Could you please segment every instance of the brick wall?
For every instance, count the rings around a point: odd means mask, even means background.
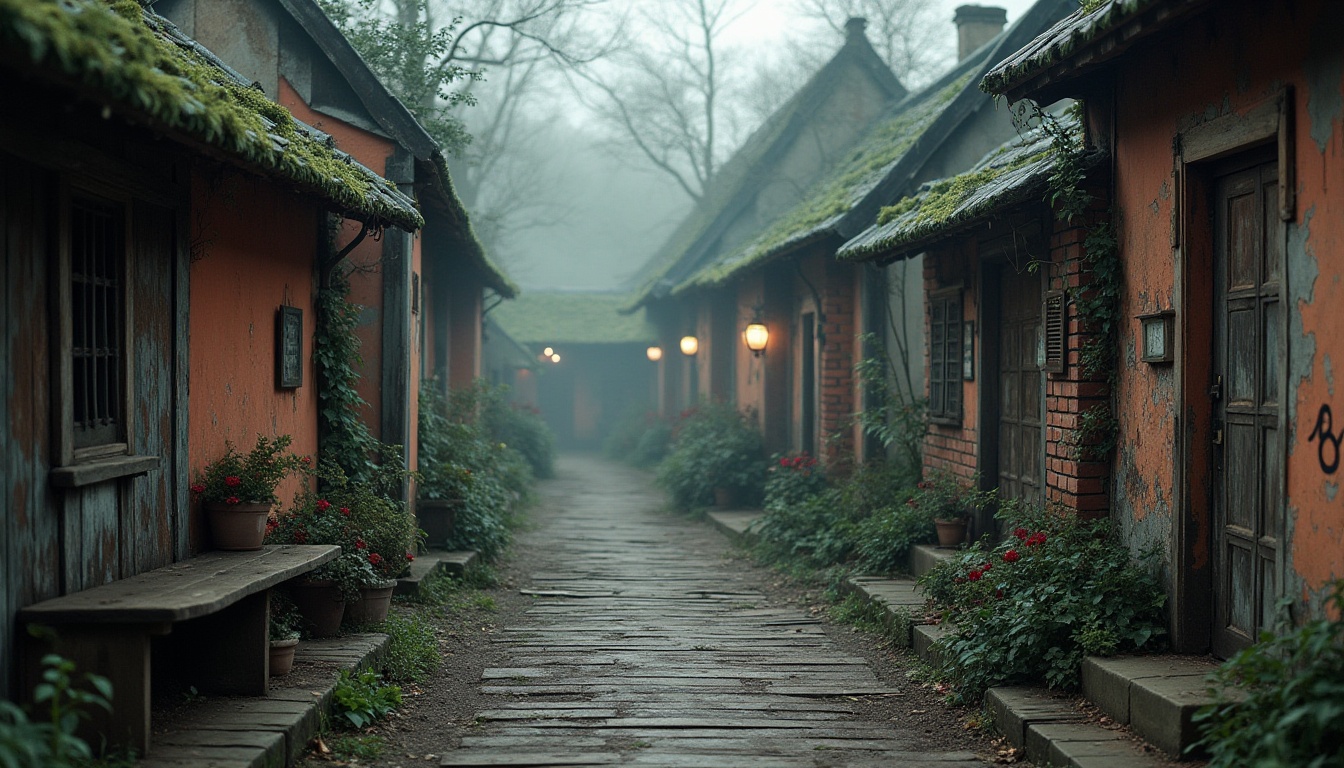
[[[819,418],[822,458],[833,474],[844,474],[851,466],[855,446],[852,422],[856,407],[855,375],[857,322],[855,294],[856,268],[827,258],[823,284],[820,288],[822,303],[821,314],[825,321],[819,326],[825,340],[820,352],[819,367]]]
[[[959,425],[930,423],[924,439],[923,458],[925,471],[948,471],[965,480],[969,486],[979,470],[979,457],[977,451],[979,414],[976,382],[962,382],[962,417]],[[923,362],[926,373],[930,370],[929,349],[927,341],[930,337],[930,318],[927,297],[930,293],[959,284],[964,287],[962,312],[965,319],[975,318],[978,304],[975,277],[979,273],[973,240],[958,246],[953,246],[924,259],[924,287],[925,293]],[[928,378],[926,374],[923,396],[928,399]],[[984,372],[977,370],[977,380]]]

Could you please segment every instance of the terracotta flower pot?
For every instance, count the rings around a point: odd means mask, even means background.
[[[299,642],[298,638],[283,640],[271,640],[269,655],[269,676],[276,677],[287,675],[292,669],[296,648]]]
[[[336,636],[339,632],[346,606],[345,600],[335,581],[331,580],[312,581],[302,580],[291,585],[288,590],[292,601],[299,612],[313,637],[320,638]]]
[[[416,501],[416,512],[417,524],[426,534],[425,544],[431,547],[446,548],[448,539],[452,536],[456,509],[459,502],[453,500],[424,499]]]
[[[965,519],[960,518],[951,520],[935,519],[934,523],[937,531],[938,543],[940,547],[954,547],[964,542],[966,535],[967,523]]]
[[[716,507],[725,508],[729,508],[737,505],[738,501],[738,495],[736,489],[723,487],[717,487],[713,489],[714,503]]]
[[[360,587],[360,599],[346,603],[344,617],[347,622],[356,625],[377,623],[386,620],[389,611],[391,600],[396,584],[396,580],[388,580],[379,585]]]
[[[258,550],[262,548],[265,535],[265,529],[271,507],[271,504],[252,503],[226,504],[212,502],[204,504],[214,548],[222,550],[241,551]]]

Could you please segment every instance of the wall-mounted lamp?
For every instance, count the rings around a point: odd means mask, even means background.
[[[754,322],[747,325],[743,333],[743,338],[746,346],[757,357],[761,356],[764,352],[768,343],[769,333],[767,326],[759,322]]]
[[[687,356],[694,356],[698,351],[698,339],[692,335],[688,335],[681,338],[680,343],[680,349],[683,354]]]
[[[1141,361],[1149,363],[1169,363],[1174,361],[1174,310],[1164,310],[1157,312],[1138,316],[1142,331],[1142,342]]]
[[[542,352],[543,356],[548,358],[555,354],[555,350],[551,347],[547,346]]]
[[[557,364],[561,362],[561,357],[559,354],[553,353],[550,357],[551,362]]]
[[[663,356],[663,349],[659,346],[656,345],[647,347],[646,354],[648,360],[656,362],[661,360]]]

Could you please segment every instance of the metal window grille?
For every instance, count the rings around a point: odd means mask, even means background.
[[[123,342],[125,239],[124,212],[119,204],[85,198],[76,198],[71,201],[70,224],[70,255],[71,363],[74,443],[76,447],[87,447],[123,441]]]
[[[962,332],[961,327],[962,313],[960,292],[954,292],[930,298],[929,376],[930,387],[929,400],[929,414],[935,419],[951,421],[959,420],[961,416],[962,360]]]
[[[1058,373],[1064,371],[1066,350],[1066,318],[1065,307],[1066,299],[1065,292],[1061,290],[1048,290],[1045,295],[1043,305],[1043,320],[1045,339],[1045,362],[1042,369],[1047,372]]]

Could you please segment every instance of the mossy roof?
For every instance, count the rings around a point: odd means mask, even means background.
[[[861,35],[851,37],[832,59],[812,76],[806,84],[764,122],[721,167],[701,200],[681,222],[650,260],[644,273],[636,278],[639,286],[624,308],[629,311],[648,300],[665,294],[694,270],[723,227],[730,222],[751,202],[764,183],[772,177],[765,169],[774,164],[818,113],[820,107],[836,87],[838,79],[852,66],[866,73],[892,99],[900,99],[908,92]]]
[[[987,93],[1000,94],[1032,95],[1029,82],[1056,68],[1056,83],[1072,61],[1091,67],[1119,54],[1141,35],[1147,34],[1188,13],[1211,4],[1211,0],[1083,0],[1079,8],[987,72],[980,85]],[[1083,52],[1122,27],[1126,28],[1119,43],[1094,52],[1082,62]]]
[[[749,270],[763,266],[806,245],[829,237],[843,240],[858,233],[871,224],[880,206],[907,192],[912,178],[960,124],[989,102],[976,86],[979,79],[998,59],[1068,12],[1071,0],[1040,0],[1004,31],[933,84],[897,103],[829,174],[812,187],[801,202],[779,216],[745,246],[719,255],[673,289],[673,294],[723,285]]]
[[[627,297],[617,293],[571,292],[537,292],[529,291],[512,301],[505,302],[490,313],[499,326],[515,340],[524,344],[591,344],[650,343],[657,339],[656,331],[643,312],[624,315],[621,311]]]
[[[68,90],[125,118],[189,144],[204,145],[226,159],[248,169],[285,180],[302,191],[327,202],[335,210],[375,224],[389,224],[412,230],[424,224],[413,200],[399,192],[394,185],[336,148],[331,137],[302,123],[205,48],[180,32],[173,24],[132,0],[0,0],[0,55],[32,64],[23,74]]]

